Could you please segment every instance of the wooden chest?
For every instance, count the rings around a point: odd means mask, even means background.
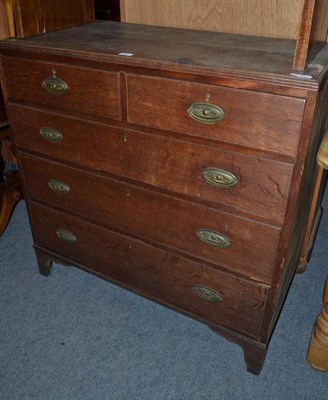
[[[162,304],[206,323],[214,330],[243,347],[248,369],[256,374],[260,371],[272,331],[299,259],[316,176],[316,152],[327,125],[327,48],[321,51],[305,75],[289,73],[293,54],[291,41],[266,39],[266,50],[260,50],[261,38],[245,38],[231,35],[98,22],[91,24],[24,40],[12,40],[1,43],[3,80],[40,270],[45,275],[50,274],[52,261],[77,266]],[[210,43],[222,40],[224,49],[219,54]]]

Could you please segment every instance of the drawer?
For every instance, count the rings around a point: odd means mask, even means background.
[[[239,210],[264,217],[279,223],[283,222],[293,169],[293,165],[241,153],[228,151],[217,146],[204,146],[171,138],[132,131],[125,131],[104,125],[66,117],[25,107],[11,106],[10,109],[17,146],[57,158],[115,174],[188,196],[199,201],[224,204]],[[52,128],[61,139],[57,141],[48,134]],[[220,178],[224,172],[228,172],[228,178],[220,183]],[[45,133],[45,137],[40,135],[41,127]]]
[[[20,155],[20,162],[27,189],[27,195],[34,199],[39,199],[51,205],[80,215],[93,221],[181,251],[192,256],[217,264],[221,264],[252,278],[270,283],[280,235],[280,229],[200,205],[126,183],[106,178],[27,155]]]
[[[119,99],[119,77],[118,73],[59,64],[29,61],[20,59],[10,58],[3,58],[3,66],[9,100],[15,102],[30,103],[50,107],[50,109],[57,109],[72,113],[78,113],[83,115],[98,116],[112,118],[117,120],[121,119],[121,115]],[[68,86],[65,92],[59,90],[64,85],[59,82],[52,83],[44,79],[55,77],[64,82]],[[42,83],[47,87],[47,90],[43,88]],[[56,95],[48,90],[55,91]],[[57,91],[53,89],[56,84]]]
[[[201,137],[224,142],[292,156],[296,155],[297,146],[304,108],[305,100],[282,96],[203,84],[194,83],[151,77],[128,75],[127,81],[128,93],[128,122],[134,124]],[[215,124],[205,124],[190,117],[187,111],[195,103],[209,103],[218,107],[224,112],[224,120]],[[221,117],[221,111],[209,109],[207,104],[205,109],[194,107],[190,113],[198,115],[203,119],[203,114]]]
[[[140,241],[107,230],[92,224],[85,222],[78,218],[34,203],[29,201],[29,207],[31,222],[36,243],[40,246],[96,271],[140,293],[193,314],[207,321],[219,324],[258,337],[266,301],[267,291],[266,286],[255,284],[228,274],[213,270],[205,266],[145,244]],[[63,230],[74,235],[63,234]],[[206,287],[215,292],[209,292]]]

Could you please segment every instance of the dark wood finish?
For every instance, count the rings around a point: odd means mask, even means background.
[[[116,21],[120,21],[120,4],[119,0],[96,0],[94,1],[95,5],[95,9],[96,19],[112,20]]]
[[[6,162],[11,162],[15,161],[14,156],[11,150],[11,146],[9,140],[10,131],[9,127],[4,129],[0,130],[0,236],[4,233],[14,209],[19,200],[22,198],[22,191],[20,179],[18,172],[16,171],[5,172]]]
[[[328,80],[325,84],[317,93],[310,92],[305,111],[305,116],[302,127],[299,149],[298,161],[295,166],[293,182],[286,214],[288,217],[282,233],[277,259],[277,264],[281,267],[275,270],[274,282],[273,289],[270,295],[269,302],[269,308],[273,310],[273,315],[264,322],[263,333],[264,337],[272,332],[287,293],[296,268],[298,264],[304,239],[305,231],[311,206],[315,187],[317,172],[317,165],[316,158],[318,149],[327,127],[328,121]],[[285,242],[287,237],[289,237],[289,241]]]
[[[35,247],[35,251],[38,265],[40,274],[47,277],[52,273],[52,266],[53,262],[52,258],[47,255],[46,253],[38,251],[37,247],[36,249]]]
[[[241,346],[243,350],[247,371],[252,373],[256,375],[260,374],[265,358],[267,350],[267,346],[263,344],[239,335],[231,335],[231,333],[223,329],[219,326],[213,326],[209,325],[210,329],[216,333],[224,337],[228,340],[233,342]]]
[[[322,49],[326,42],[328,30],[328,15],[327,0],[304,0],[302,14],[299,31],[297,39],[295,54],[293,64],[293,69],[296,71],[304,71],[308,65],[312,62],[317,53]]]
[[[12,151],[10,138],[10,130],[8,127],[8,119],[1,84],[0,87],[0,236],[4,233],[16,204],[22,198],[22,190],[19,176],[17,172],[5,172],[7,163],[15,163],[16,160]],[[0,4],[0,39],[14,36],[15,32],[13,10],[12,0],[3,0]]]
[[[198,314],[212,323],[219,323],[229,327],[237,327],[239,331],[245,332],[254,337],[258,337],[261,324],[267,290],[264,285],[256,285],[242,279],[207,268],[205,266],[145,244],[140,241],[104,229],[67,214],[30,202],[29,208],[36,244],[42,247],[59,253],[63,256],[75,262],[80,263],[116,280],[142,290],[156,298]],[[193,285],[203,285],[220,292],[223,299],[222,303],[212,303],[201,298],[193,292]],[[58,239],[56,233],[57,228],[65,229],[75,234],[78,241],[74,244],[70,244]],[[252,320],[251,325],[245,315],[252,314]]]
[[[4,101],[3,96],[3,94],[0,86],[0,128],[8,125],[8,119],[7,115]]]
[[[300,256],[314,190],[317,167],[316,154],[327,126],[328,50],[323,49],[305,75],[291,74],[290,49],[272,41],[211,33],[156,28],[129,26],[101,22],[21,41],[0,43],[4,60],[4,84],[15,84],[13,70],[17,71],[22,88],[9,89],[9,109],[21,166],[37,249],[51,259],[76,265],[211,325],[222,335],[243,346],[248,369],[259,374],[275,322],[281,309]],[[173,297],[180,293],[179,283],[188,288],[196,281],[188,272],[191,265],[199,280],[208,277],[207,284],[218,281],[217,291],[226,283],[231,289],[237,281],[245,284],[242,301],[237,290],[232,290],[231,301],[236,307],[236,313],[226,318],[207,307],[201,307],[186,293],[175,303],[165,297],[166,292]],[[200,192],[199,166],[210,161],[231,167],[242,183],[229,194],[215,198],[209,187]],[[223,100],[228,113],[221,126],[204,126],[188,119],[186,109],[191,101],[214,100]],[[67,102],[70,94],[59,97],[40,95],[40,80],[52,65],[64,74],[68,73],[73,82],[71,103]],[[202,227],[229,235],[231,246],[221,250],[199,241],[195,232]],[[59,143],[45,143],[39,135],[40,124],[64,131],[64,140]],[[56,234],[46,233],[48,227],[71,230],[78,239],[76,246],[58,241]],[[70,193],[62,196],[48,188],[49,179],[59,179],[70,186]],[[257,305],[259,311],[250,310],[248,300],[253,298],[253,288],[259,290]],[[130,265],[130,251],[137,262],[121,276],[123,265]],[[186,270],[178,268],[174,259],[182,259],[189,265]],[[275,185],[273,206],[280,210],[269,211],[271,191]],[[195,186],[183,180],[197,176]],[[134,53],[131,57],[117,55],[127,51]],[[112,98],[116,100],[105,106],[102,102]],[[245,311],[241,317],[240,304],[245,304]],[[135,251],[134,243],[140,243],[140,251]],[[76,86],[85,88],[83,92],[73,90]],[[93,105],[89,111],[86,106],[88,99]],[[166,285],[173,277],[172,290]],[[116,77],[109,85],[106,77]],[[23,63],[32,77],[28,79]],[[255,196],[262,205],[255,206]],[[258,186],[251,183],[252,175]],[[97,143],[92,145],[88,135]],[[191,97],[196,92],[198,99]]]
[[[310,260],[318,229],[320,224],[323,211],[322,207],[319,207],[316,211],[315,216],[313,221],[312,229],[309,236],[307,236],[308,232],[309,231],[306,231],[306,235],[304,239],[301,254],[297,268],[296,273],[300,274],[306,271],[307,265]],[[312,210],[312,205],[311,208]],[[311,210],[310,213],[311,215]]]
[[[14,10],[17,36],[21,38],[32,36],[77,25],[93,22],[95,18],[94,13],[94,4],[93,0],[58,0],[54,1],[50,0],[14,0]]]
[[[185,195],[194,200],[209,203],[214,207],[226,205],[235,209],[268,218],[279,223],[283,221],[291,176],[294,165],[222,149],[220,145],[211,147],[160,136],[129,130],[122,130],[109,126],[65,117],[61,115],[42,112],[35,109],[11,105],[10,110],[14,123],[15,139],[18,146],[52,157],[103,171]],[[235,188],[223,189],[216,188],[204,182],[201,175],[202,170],[207,167],[214,167],[226,170],[235,175],[239,182]],[[60,131],[64,139],[59,143],[51,143],[41,137],[39,130],[45,126],[50,126]],[[149,150],[146,154],[144,148]]]
[[[8,224],[13,211],[18,202],[22,197],[22,191],[21,187],[20,178],[17,172],[15,172],[10,175],[8,175],[6,180],[2,181],[0,179],[0,237],[4,233],[6,228]]]
[[[84,68],[73,67],[47,63],[37,63],[32,61],[14,60],[10,60],[4,59],[4,68],[7,70],[6,79],[8,98],[13,101],[23,101],[28,103],[51,107],[51,109],[65,109],[72,113],[78,113],[82,115],[92,115],[120,119],[120,112],[118,86],[118,74],[110,72]],[[45,78],[54,76],[66,82],[68,86],[68,91],[62,95],[54,95],[46,91],[42,88],[41,84]]]
[[[22,172],[27,185],[27,195],[35,199],[40,199],[53,206],[63,208],[95,222],[136,235],[152,242],[162,243],[168,246],[209,262],[227,265],[233,270],[242,273],[248,277],[270,283],[273,265],[280,233],[280,229],[258,223],[252,220],[242,219],[230,214],[211,209],[192,203],[129,184],[102,177],[29,156],[20,156]],[[197,236],[197,231],[202,228],[217,231],[228,237],[231,243],[230,248],[220,249],[204,243]],[[56,179],[66,183],[70,188],[69,194],[63,195],[53,192],[48,186],[49,179]]]
[[[296,149],[305,100],[295,99],[248,91],[231,89],[215,86],[197,84],[157,78],[128,75],[128,122],[135,124],[193,135],[249,147],[262,149],[294,156]],[[198,102],[206,102],[207,101],[223,109],[225,116],[223,121],[214,126],[201,124],[188,116],[187,110],[191,104]],[[247,130],[243,129],[247,125]]]
[[[228,72],[230,79],[236,74],[254,78],[260,78],[273,80],[271,73],[281,75],[274,78],[275,82],[281,78],[293,81],[300,81],[307,84],[312,82],[290,75],[295,45],[295,40],[277,39],[198,31],[135,25],[104,21],[96,21],[95,23],[89,24],[26,39],[22,43],[19,39],[9,41],[15,44],[15,49],[32,47],[34,51],[41,53],[43,48],[51,47],[55,50],[57,55],[80,55],[83,59],[109,61],[126,65],[137,65],[166,71],[172,69],[192,72],[207,66],[209,75],[219,69]],[[123,52],[133,53],[132,57],[116,56]],[[202,80],[206,79],[207,74],[203,73]],[[186,68],[185,61],[191,62]],[[153,61],[158,61],[157,66]]]

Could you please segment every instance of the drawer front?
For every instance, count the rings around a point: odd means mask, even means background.
[[[121,119],[118,88],[119,86],[119,74],[105,71],[83,68],[59,64],[35,62],[18,59],[4,58],[3,65],[8,95],[10,101],[36,104],[50,107],[50,109],[57,109],[72,113],[79,113],[83,115],[98,116],[112,118],[117,120]],[[57,81],[51,81],[55,75]],[[68,85],[66,90],[64,84]]]
[[[195,200],[212,202],[214,206],[218,203],[283,223],[290,183],[293,171],[293,165],[230,151],[216,147],[202,146],[198,144],[185,142],[171,138],[131,131],[125,131],[106,126],[43,112],[23,107],[11,106],[10,111],[13,121],[16,144],[20,147],[39,152],[43,154],[126,177],[168,190],[189,196]]]
[[[305,100],[281,96],[209,85],[185,82],[151,77],[128,75],[128,122],[134,124],[197,136],[248,147],[295,156],[297,147]],[[221,119],[223,110],[224,118],[219,122],[212,124],[214,118]],[[221,110],[209,108],[208,104],[216,106]],[[195,105],[198,103],[207,103],[207,105]]]
[[[217,264],[222,264],[249,277],[270,283],[280,235],[280,229],[199,205],[125,183],[106,178],[33,157],[20,155],[20,159],[28,196],[44,201],[51,205],[88,217],[92,221],[139,236],[152,241],[174,248],[198,258]]]
[[[78,218],[30,202],[29,206],[31,222],[35,238],[37,244],[56,253],[101,273],[146,295],[151,296],[160,301],[173,305],[207,320],[258,337],[266,300],[266,286],[257,285],[229,274],[219,272],[143,243],[85,222]],[[77,239],[74,243],[67,241],[59,233],[63,231],[70,232]]]

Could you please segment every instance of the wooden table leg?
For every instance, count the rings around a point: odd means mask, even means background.
[[[296,272],[299,274],[305,271],[311,255],[314,243],[316,237],[322,214],[322,209],[321,204],[324,192],[326,179],[327,174],[322,166],[318,166],[316,182],[312,199],[312,201],[305,234],[302,247],[298,266]]]
[[[322,371],[328,371],[328,278],[327,276],[323,297],[323,307],[321,312],[317,319],[316,323],[312,332],[309,347],[308,346],[307,360],[310,365],[317,370]]]
[[[13,175],[6,180],[0,183],[0,237],[4,232],[6,227],[10,219],[12,213],[17,203],[22,197],[22,193],[19,175],[16,171]]]

